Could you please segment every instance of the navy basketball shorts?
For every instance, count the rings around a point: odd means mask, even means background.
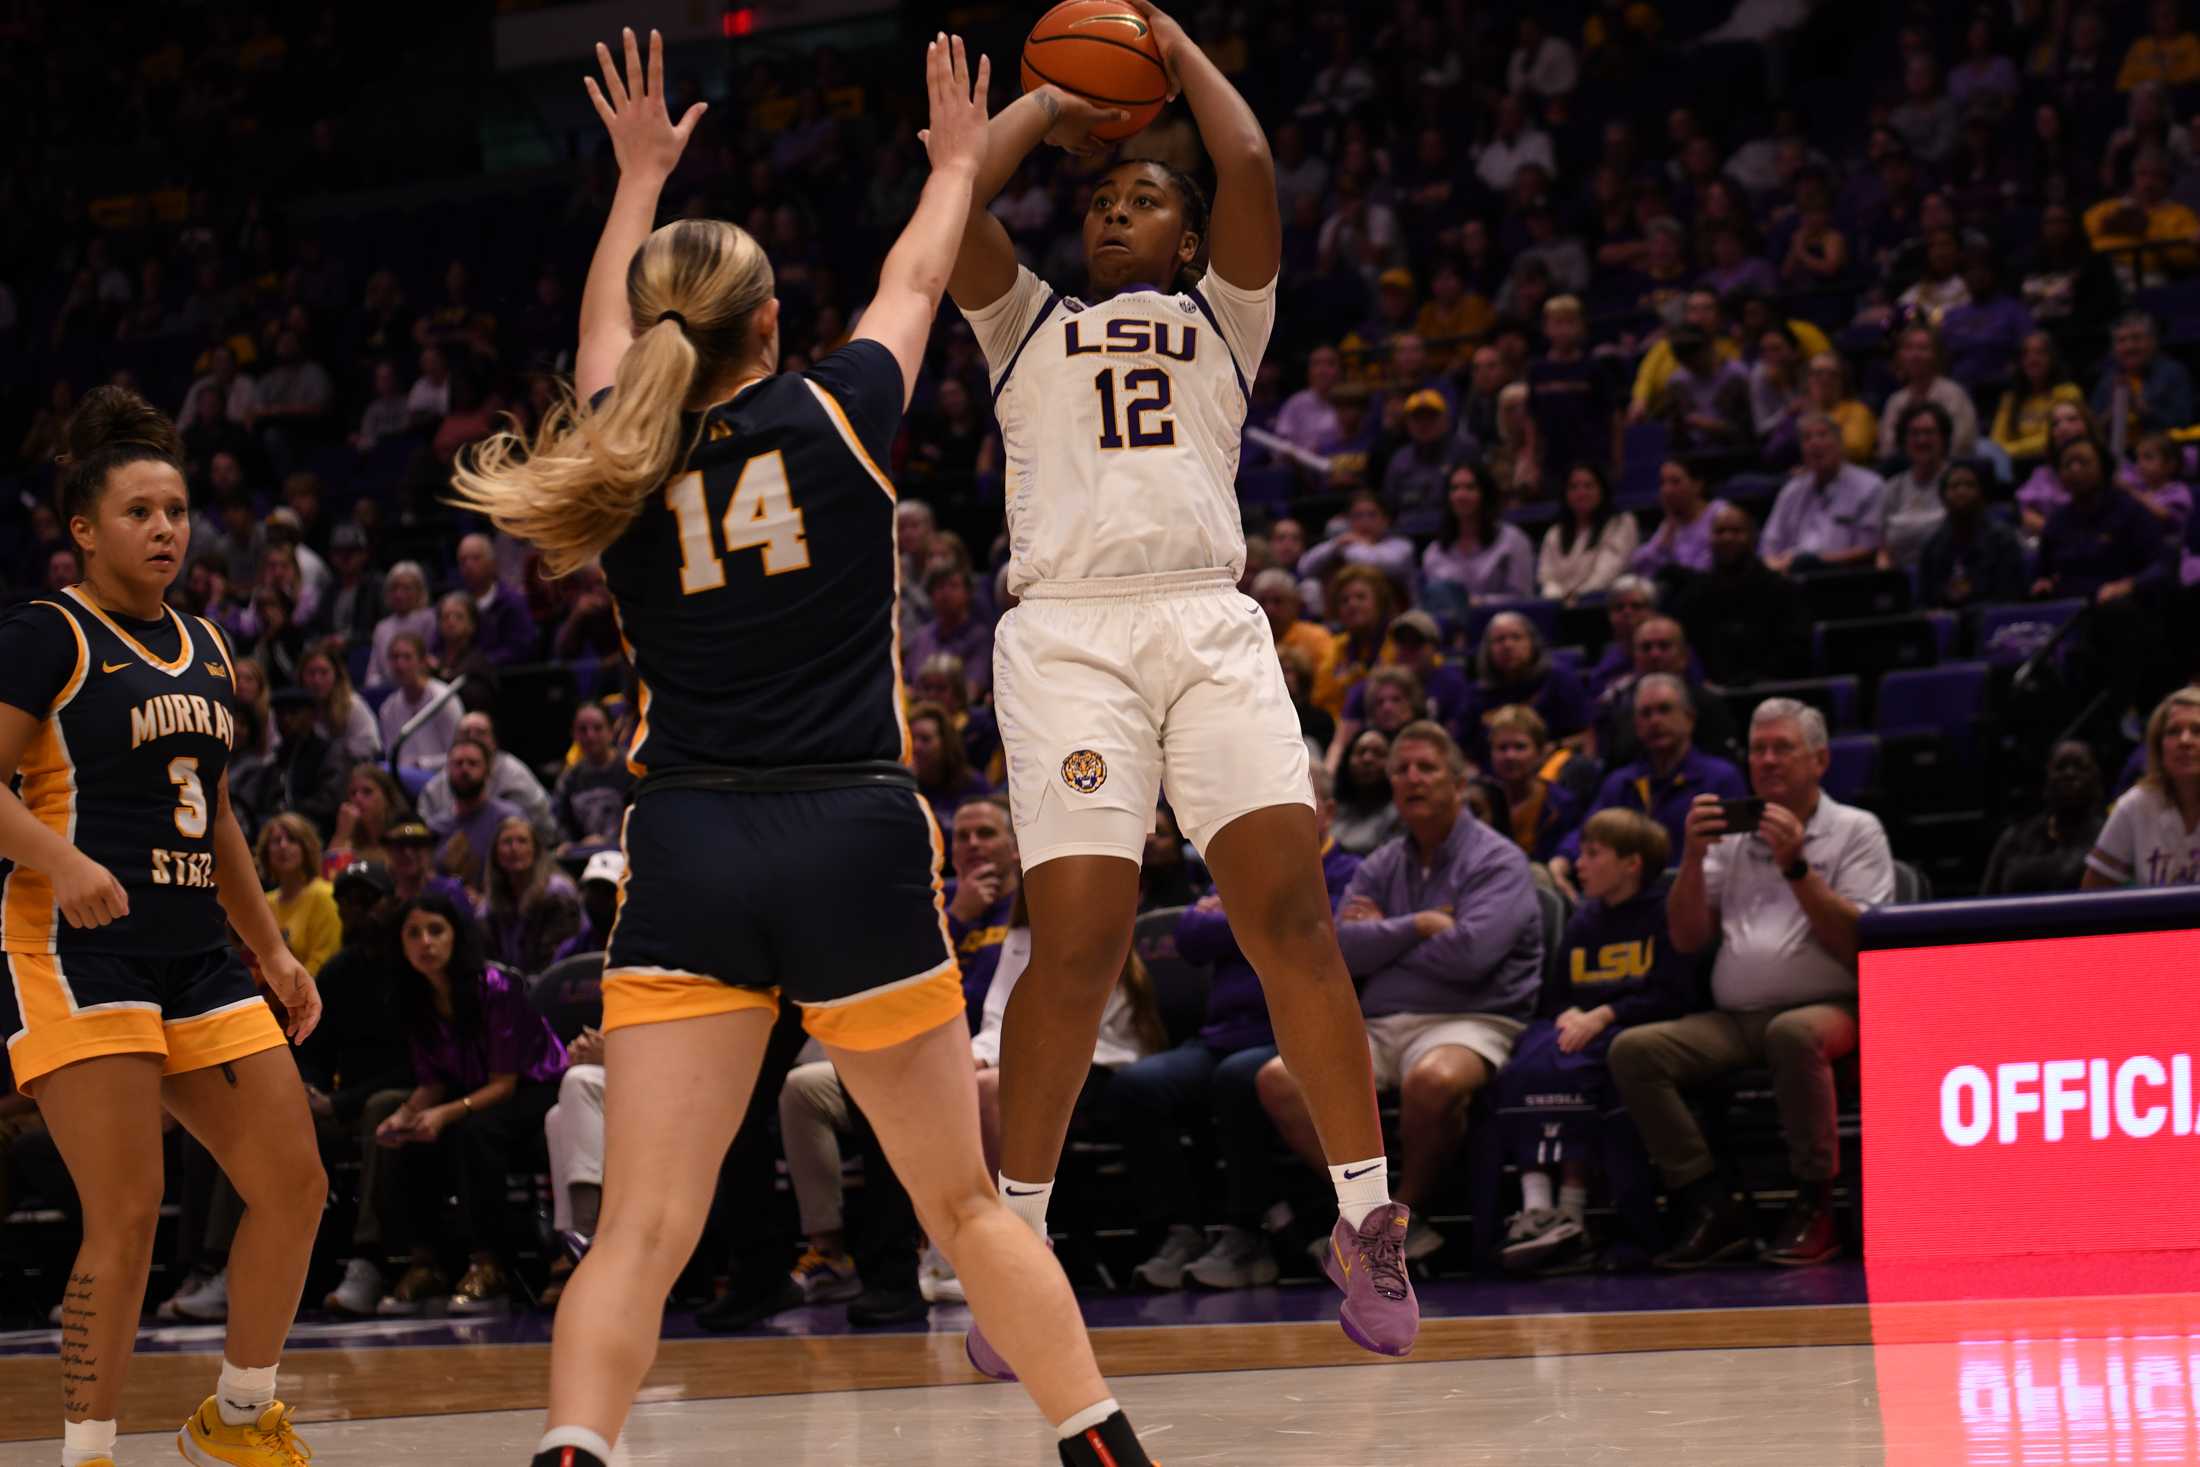
[[[607,954],[603,988],[605,1030],[758,1008],[775,1014],[781,995],[802,1007],[805,1030],[829,1045],[856,1051],[889,1048],[963,1015],[960,971],[946,930],[941,875],[944,845],[929,806],[912,787],[873,785],[773,793],[681,788],[646,793],[629,808],[621,840],[628,862]]]
[[[0,985],[0,1024],[15,1082],[29,1096],[41,1078],[64,1066],[107,1055],[150,1054],[163,1057],[163,1074],[178,1074],[224,1064],[287,1042],[245,963],[226,946],[175,957],[101,953],[48,954],[4,953],[8,982]]]

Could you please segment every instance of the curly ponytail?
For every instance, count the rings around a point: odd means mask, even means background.
[[[773,296],[773,271],[758,242],[744,230],[723,220],[681,220],[655,231],[636,253],[628,271],[627,293],[637,335],[617,365],[612,390],[598,405],[577,404],[567,386],[530,441],[512,431],[499,432],[462,457],[454,469],[451,502],[487,514],[500,528],[537,546],[549,575],[568,575],[616,541],[650,499],[683,465],[699,427],[684,424],[684,415],[706,405],[698,398],[747,352],[751,317]]]
[[[182,445],[172,420],[133,390],[105,384],[89,391],[67,423],[57,461],[63,469],[56,506],[64,528],[77,517],[93,517],[110,472],[131,463],[146,461],[162,462],[181,471]]]

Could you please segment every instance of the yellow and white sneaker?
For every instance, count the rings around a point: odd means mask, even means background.
[[[294,1433],[289,1408],[279,1401],[271,1402],[254,1422],[239,1426],[228,1425],[221,1416],[217,1397],[209,1396],[178,1432],[177,1443],[181,1456],[201,1467],[301,1467],[311,1460],[312,1452]]]

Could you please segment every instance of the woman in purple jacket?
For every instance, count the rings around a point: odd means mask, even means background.
[[[411,1049],[416,1088],[375,1130],[378,1145],[403,1149],[392,1165],[388,1195],[397,1205],[384,1208],[385,1244],[411,1243],[409,1266],[396,1288],[380,1305],[380,1314],[416,1314],[432,1296],[447,1294],[454,1314],[502,1310],[510,1285],[497,1250],[506,1229],[506,1177],[513,1158],[541,1147],[544,1115],[555,1102],[567,1055],[549,1024],[530,1004],[522,983],[487,962],[481,929],[470,914],[438,893],[426,892],[405,904],[398,923],[403,966],[397,976],[397,1003]],[[435,1238],[468,1261],[455,1291],[441,1268]],[[460,1204],[455,1218],[444,1217],[442,1200],[455,1192]]]

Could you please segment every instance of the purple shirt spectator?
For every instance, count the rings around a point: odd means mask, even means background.
[[[1536,710],[1554,741],[1571,737],[1589,727],[1591,712],[1588,696],[1579,678],[1565,667],[1551,664],[1538,684],[1497,684],[1471,683],[1455,730],[1462,747],[1475,762],[1487,765],[1489,758],[1486,718],[1509,704],[1524,704]]]
[[[2042,463],[2027,479],[2014,496],[2019,510],[2036,513],[2044,520],[2071,502],[2071,496],[2063,486],[2057,472],[2051,463]]]
[[[1769,261],[1758,257],[1747,257],[1730,266],[1708,268],[1699,278],[1699,285],[1716,291],[1723,297],[1741,291],[1767,295],[1777,294],[1781,288],[1778,273]]]
[[[1280,437],[1308,453],[1327,456],[1340,445],[1342,434],[1341,422],[1334,406],[1310,389],[1302,389],[1285,401],[1273,424],[1273,431]]]
[[[1670,773],[1660,778],[1645,757],[1610,772],[1601,785],[1582,822],[1607,809],[1622,808],[1644,814],[1665,828],[1672,839],[1675,854],[1684,844],[1687,813],[1697,794],[1709,793],[1725,798],[1747,798],[1749,790],[1740,771],[1731,762],[1691,748]],[[1573,863],[1580,859],[1581,837],[1578,827],[1560,841],[1556,854]],[[1654,881],[1657,873],[1646,873],[1646,880]]]
[[[1696,572],[1708,572],[1711,562],[1710,539],[1714,517],[1725,505],[1724,500],[1712,500],[1692,523],[1682,526],[1669,516],[1661,523],[1659,530],[1637,549],[1630,561],[1630,570],[1639,575],[1653,576],[1670,567]]]
[[[1955,307],[1944,315],[1940,328],[1942,345],[1950,363],[1949,374],[1975,396],[1987,386],[2006,378],[2020,351],[2025,338],[2037,328],[2032,314],[2019,298],[2000,293],[1989,299]]]
[[[1205,1021],[1199,1035],[1202,1044],[1220,1056],[1275,1043],[1261,981],[1239,947],[1223,911],[1194,905],[1185,910],[1174,933],[1177,953],[1184,961],[1211,966]],[[1363,860],[1331,843],[1323,855],[1323,871],[1333,911],[1338,907]]]
[[[1794,477],[1782,490],[1765,525],[1759,551],[1769,560],[1777,556],[1816,556],[1877,547],[1881,538],[1880,505],[1886,485],[1879,475],[1852,464],[1844,464],[1822,485],[1808,469]]]
[[[1424,581],[1449,583],[1462,587],[1472,599],[1531,599],[1534,595],[1535,549],[1519,527],[1502,523],[1493,543],[1471,553],[1462,553],[1456,545],[1430,545],[1423,553],[1421,565]]]
[[[974,1032],[982,1020],[985,998],[997,968],[1002,944],[1009,931],[1016,893],[1006,893],[975,920],[966,924],[949,911],[946,918],[949,935],[959,961],[969,1023]],[[949,881],[942,898],[951,905],[958,883]]]
[[[476,648],[499,667],[535,659],[538,642],[537,632],[525,598],[518,590],[499,580],[487,593],[472,595],[480,623]]]
[[[1453,726],[1463,710],[1469,695],[1470,682],[1464,665],[1452,662],[1441,662],[1422,679],[1424,693],[1432,707],[1431,717],[1448,727]],[[1347,720],[1365,724],[1365,680],[1353,686],[1346,699],[1344,716]]]
[[[1337,536],[1310,549],[1299,561],[1298,572],[1302,577],[1325,580],[1332,571],[1347,565],[1372,565],[1400,588],[1409,587],[1412,579],[1413,543],[1402,535],[1388,535],[1372,544],[1347,536]]]
[[[944,652],[960,657],[974,697],[983,697],[990,688],[992,671],[993,628],[973,614],[952,632],[943,630],[939,620],[920,626],[908,635],[903,662],[909,668],[921,668],[935,654]]]
[[[2095,493],[2088,504],[2073,500],[2050,516],[2040,538],[2036,575],[2053,583],[2050,595],[2090,597],[2109,582],[2142,576],[2162,563],[2164,538],[2161,524],[2129,495],[2110,487]]]
[[[411,1036],[412,1065],[417,1084],[440,1084],[449,1098],[467,1094],[486,1084],[493,1075],[512,1074],[522,1083],[554,1082],[566,1070],[566,1051],[546,1019],[532,1008],[521,986],[492,964],[482,975],[482,1015],[486,1044],[480,1047],[464,1040],[447,1020],[438,1019],[432,1032]]]
[[[1463,811],[1432,862],[1424,869],[1410,834],[1396,837],[1369,856],[1351,881],[1346,897],[1367,896],[1387,915],[1379,920],[1338,924],[1339,945],[1351,973],[1360,983],[1363,1015],[1484,1013],[1526,1021],[1533,1017],[1541,981],[1542,947],[1540,919],[1527,857],[1517,845]],[[1414,925],[1417,913],[1442,910],[1454,919],[1451,933],[1423,940]]]
[[[525,811],[506,801],[489,795],[469,814],[455,807],[448,816],[429,825],[437,839],[436,867],[447,871],[457,837],[465,836],[465,860],[453,874],[468,888],[478,890],[483,887],[487,860],[493,849],[497,827],[507,818],[525,818]]]

